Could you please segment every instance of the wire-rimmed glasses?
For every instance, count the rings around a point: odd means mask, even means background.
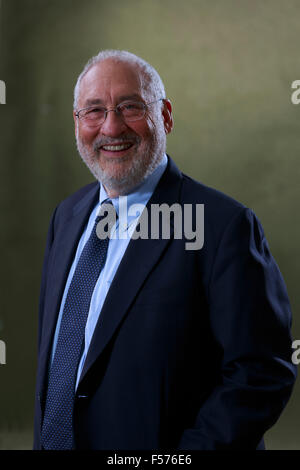
[[[144,118],[148,106],[157,102],[165,99],[160,97],[160,99],[147,103],[136,101],[126,101],[119,104],[116,107],[107,109],[104,107],[99,105],[95,105],[80,109],[75,114],[76,117],[81,120],[92,126],[97,126],[103,124],[106,118],[109,111],[114,111],[117,115],[122,117],[125,122],[133,122]]]

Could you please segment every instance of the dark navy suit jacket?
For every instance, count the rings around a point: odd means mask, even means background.
[[[207,187],[182,174],[169,157],[168,166],[148,204],[204,204],[205,230],[204,246],[200,251],[185,250],[186,239],[143,239],[131,240],[107,295],[89,350],[76,394],[74,410],[74,428],[77,449],[250,449],[263,448],[263,434],[275,423],[289,399],[296,375],[296,368],[291,362],[291,312],[284,281],[270,252],[260,223],[252,211],[216,190]],[[83,188],[61,203],[54,212],[49,229],[42,278],[40,299],[37,386],[35,414],[35,449],[40,449],[40,435],[49,357],[63,290],[78,242],[92,209],[98,200],[99,184],[93,183]]]

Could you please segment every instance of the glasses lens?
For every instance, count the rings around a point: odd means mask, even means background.
[[[132,121],[137,120],[143,118],[145,112],[145,108],[143,103],[137,102],[127,102],[119,105],[118,108],[121,113],[123,117],[126,121]]]
[[[79,115],[80,118],[90,123],[99,123],[105,120],[105,108],[101,107],[93,107],[86,110],[83,110]]]

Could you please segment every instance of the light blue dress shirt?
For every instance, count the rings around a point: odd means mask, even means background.
[[[108,248],[106,261],[97,281],[92,296],[85,331],[85,347],[79,363],[77,374],[76,389],[78,384],[90,343],[104,303],[107,294],[114,277],[128,245],[132,234],[138,222],[140,211],[133,215],[129,215],[129,210],[132,205],[139,204],[141,209],[145,207],[164,171],[167,165],[167,157],[165,154],[163,159],[151,175],[139,186],[131,193],[126,196],[111,199],[118,217],[115,226],[112,230]],[[100,183],[100,194],[99,201],[91,212],[88,223],[79,241],[76,253],[67,280],[60,308],[53,344],[51,362],[54,357],[63,311],[68,290],[75,270],[82,251],[85,244],[89,238],[101,205],[108,197],[104,188]],[[126,217],[121,216],[126,213]]]

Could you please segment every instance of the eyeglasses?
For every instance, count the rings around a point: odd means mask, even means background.
[[[165,100],[161,98],[155,101],[147,103],[132,101],[128,101],[121,103],[115,107],[107,109],[101,106],[92,106],[80,109],[75,114],[76,117],[91,126],[97,126],[103,124],[106,119],[107,115],[109,111],[114,111],[117,115],[122,117],[125,122],[132,122],[140,120],[144,118],[146,111],[148,106],[157,102]]]

